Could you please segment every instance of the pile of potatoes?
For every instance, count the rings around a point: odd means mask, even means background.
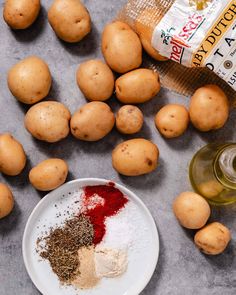
[[[204,253],[210,255],[217,255],[223,252],[226,248],[231,239],[231,234],[228,228],[222,224],[218,222],[214,222],[206,225],[211,213],[210,207],[208,203],[203,197],[198,194],[191,192],[184,192],[175,198],[173,205],[173,210],[176,217],[180,224],[184,227],[188,229],[197,230],[197,231],[194,237],[194,241],[197,247]]]

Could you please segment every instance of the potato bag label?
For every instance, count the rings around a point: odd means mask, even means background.
[[[189,67],[207,67],[223,79],[236,91],[236,0],[176,0],[169,10],[156,27],[153,34],[152,41],[153,47],[159,51],[161,55],[165,56],[174,61]]]

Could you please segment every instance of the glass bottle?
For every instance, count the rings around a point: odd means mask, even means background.
[[[216,205],[224,205],[236,202],[236,143],[226,143],[222,144],[209,144],[200,149],[194,156],[190,164],[189,175],[192,186],[195,191],[207,199],[209,203]]]

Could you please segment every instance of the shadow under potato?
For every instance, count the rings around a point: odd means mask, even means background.
[[[7,216],[2,219],[0,219],[0,237],[3,236],[1,237],[7,236],[10,232],[15,230],[16,226],[17,226],[20,224],[21,214],[22,214],[19,206],[15,200],[13,209],[11,213]]]

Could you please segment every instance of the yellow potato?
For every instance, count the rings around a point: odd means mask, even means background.
[[[114,87],[114,76],[111,70],[106,64],[99,60],[91,60],[81,64],[78,69],[76,77],[77,79],[77,83],[80,89],[87,99],[91,101],[104,101],[110,98],[113,93]]]
[[[138,36],[127,24],[119,21],[117,21],[106,25],[102,35],[102,52],[106,61],[110,68],[119,73],[125,73],[139,67],[142,62],[142,46]]]
[[[176,217],[181,225],[186,228],[191,229],[198,229],[204,226],[209,218],[211,212],[210,207],[206,200],[201,196],[195,193],[191,192],[183,192],[177,197],[176,198],[173,203],[173,210]]]
[[[21,61],[15,65],[11,68],[8,74],[8,86],[12,94],[20,101],[27,104],[33,104],[41,100],[48,95],[49,91],[51,87],[52,80],[51,76],[50,71],[47,64],[41,59],[35,56],[31,56]]]
[[[216,85],[206,85],[196,90],[190,101],[190,106],[189,111],[192,124],[199,130],[204,132],[217,129],[223,127],[227,120],[229,115],[229,103],[227,98],[224,92]]]
[[[4,5],[3,16],[6,23],[13,29],[25,29],[32,25],[38,16],[40,9],[40,0],[6,0]]]
[[[72,117],[70,125],[72,134],[77,138],[81,140],[88,141],[96,141],[101,139],[107,135],[112,129],[115,123],[115,117],[110,108],[106,103],[102,102],[94,101],[86,104],[76,111]]]
[[[44,101],[46,102],[41,102],[31,107],[26,114],[25,119],[25,126],[28,131],[36,138],[48,142],[56,142],[64,138],[68,135],[70,130],[69,127],[69,121],[71,117],[69,109],[61,103],[53,101]]]
[[[5,217],[10,214],[14,206],[14,199],[11,191],[8,186],[2,183],[0,183],[0,219],[4,218]]]
[[[210,199],[215,197],[219,195],[224,189],[224,188],[218,181],[214,180],[211,180],[200,183],[197,187],[197,188],[201,194],[205,197]]]
[[[124,134],[132,134],[136,133],[140,131],[143,125],[143,121],[144,121],[143,115],[141,111],[138,107],[131,105],[125,105],[120,108],[116,116],[116,126],[119,131]]]
[[[0,135],[0,172],[1,172],[7,175],[14,176],[15,176],[21,173],[25,166],[26,162],[26,156],[23,147],[11,134],[7,133]]]
[[[84,5],[78,0],[54,0],[54,1],[50,8],[48,12],[48,19],[50,24],[58,37],[63,40],[67,42],[73,43],[78,42],[84,38],[91,30],[91,20],[90,15],[88,11]]]
[[[129,104],[138,103],[143,103],[149,100],[155,96],[160,90],[160,82],[158,73],[148,69],[138,69],[133,71],[132,71],[123,75],[117,79],[115,85],[117,98],[123,103],[131,103]]]
[[[188,111],[183,105],[175,104],[168,104],[160,109],[156,115],[155,118],[155,124],[157,128],[162,135],[167,138],[174,138],[179,136],[183,134],[186,130],[188,126],[189,122],[189,115]]]
[[[145,139],[139,138],[137,139],[133,139],[125,141],[120,144],[113,150],[112,155],[112,162],[114,169],[118,172],[123,175],[130,176],[136,176],[146,174],[151,172],[156,169],[159,156],[159,151],[156,145]]]
[[[33,168],[31,170],[29,174],[29,179],[31,183],[37,190],[44,191],[49,191],[54,189],[62,185],[65,181],[67,177],[68,173],[68,166],[66,162],[64,160],[55,158],[53,159],[48,159],[43,161]]]
[[[163,15],[162,13],[158,13],[152,9],[148,8],[141,11],[135,22],[135,29],[139,36],[144,49],[151,57],[158,61],[165,61],[169,59],[161,55],[160,54],[156,49],[152,47],[152,38],[153,32],[156,26],[159,22],[162,19]]]
[[[224,251],[231,239],[231,234],[228,228],[222,224],[218,222],[213,222],[200,230],[195,234],[194,241],[196,245],[203,253],[211,255],[216,255],[220,254]]]

